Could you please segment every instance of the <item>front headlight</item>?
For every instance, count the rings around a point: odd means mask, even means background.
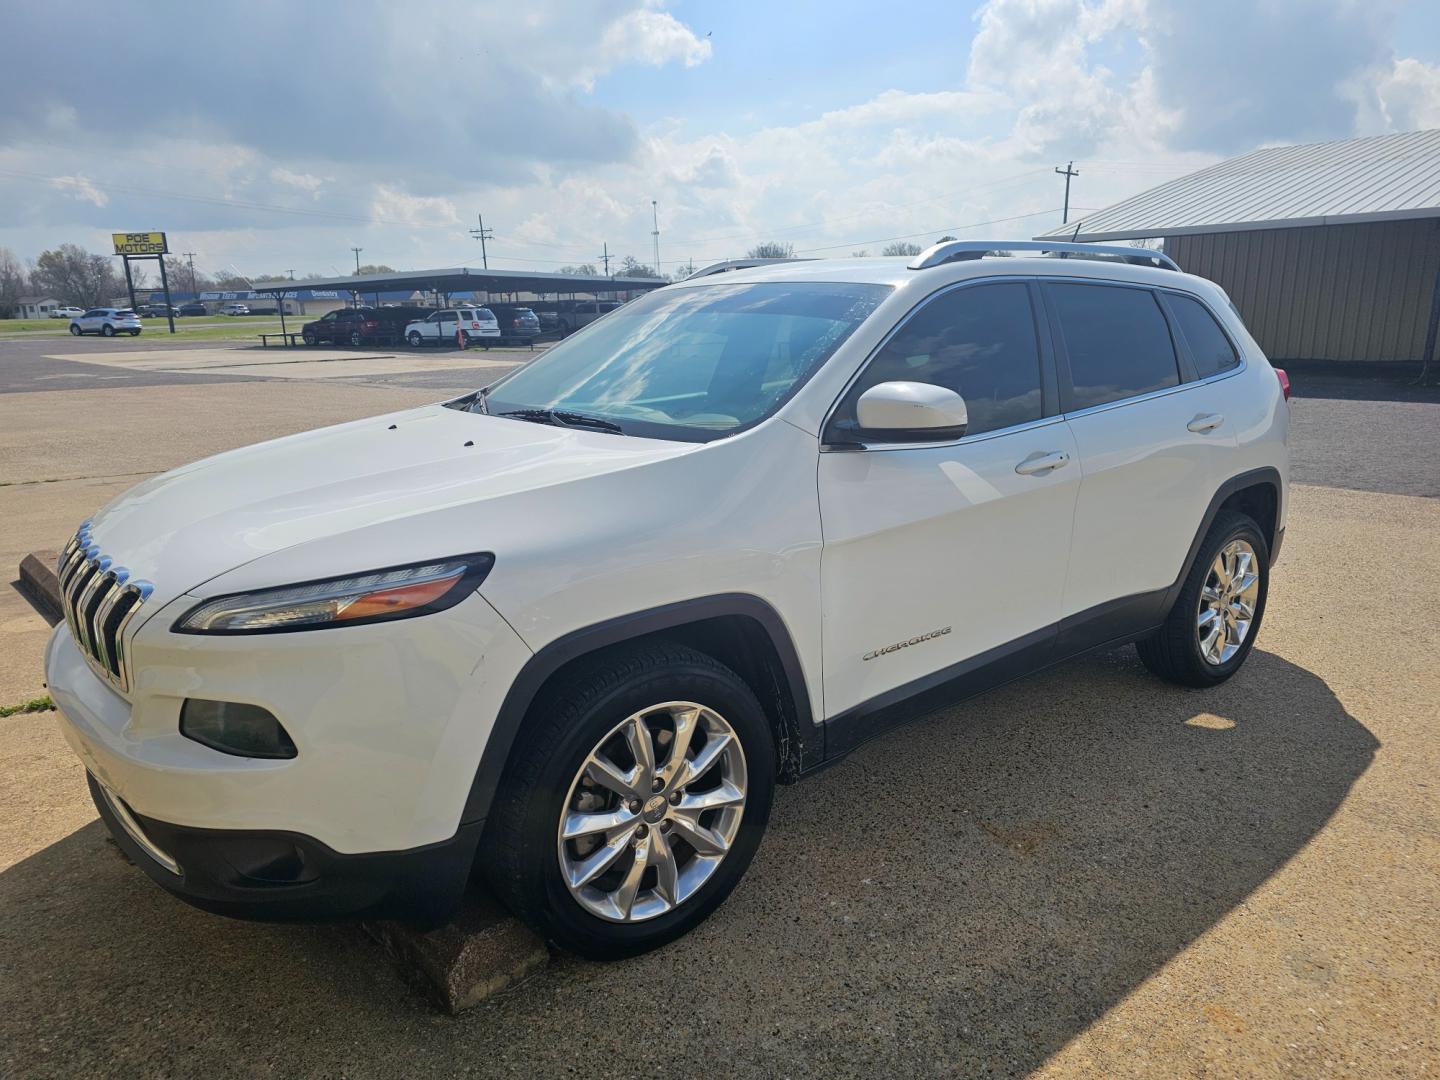
[[[337,626],[350,626],[416,616],[444,610],[460,602],[480,585],[494,563],[494,556],[486,553],[379,570],[373,572],[219,597],[199,603],[176,622],[172,630],[179,633],[214,634],[242,634],[306,630]]]

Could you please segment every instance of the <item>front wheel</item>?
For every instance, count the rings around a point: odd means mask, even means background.
[[[1231,678],[1249,656],[1261,623],[1268,593],[1270,553],[1266,539],[1254,519],[1232,510],[1219,514],[1198,551],[1195,562],[1164,624],[1153,636],[1136,643],[1140,658],[1152,672],[1170,681],[1194,687],[1209,687]]]
[[[137,330],[139,329],[130,331],[131,337],[137,337],[141,334],[141,330]]]
[[[423,336],[417,331],[413,331],[408,334],[407,339],[409,346],[413,348],[420,348],[423,343]]]
[[[773,798],[775,751],[769,723],[750,688],[738,675],[709,656],[679,645],[659,643],[608,650],[541,694],[516,746],[495,801],[482,856],[493,887],[509,908],[563,948],[593,959],[620,958],[653,949],[686,933],[716,909],[740,881],[760,842]]]
[[[73,324],[68,328],[72,336],[81,336],[83,332],[78,325]]]
[[[108,324],[103,325],[101,330],[102,336],[108,337],[112,337],[115,335],[115,331],[114,327]]]
[[[349,345],[357,347],[363,345],[363,338],[361,332],[352,332],[349,336]]]

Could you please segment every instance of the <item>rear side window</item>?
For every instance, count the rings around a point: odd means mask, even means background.
[[[1194,360],[1199,377],[1205,378],[1239,366],[1240,359],[1233,346],[1212,315],[1203,304],[1193,298],[1171,293],[1167,298]]]
[[[1151,290],[1085,284],[1053,283],[1046,286],[1059,320],[1069,361],[1073,391],[1072,411],[1131,397],[1178,385],[1180,380],[1176,357],[1167,322]]]
[[[843,421],[855,422],[857,399],[869,388],[887,381],[914,381],[952,388],[964,398],[969,416],[968,434],[978,434],[1042,418],[1041,372],[1035,325],[1027,286],[1020,282],[960,288],[932,300],[907,321],[870,363],[848,394],[837,415]]]

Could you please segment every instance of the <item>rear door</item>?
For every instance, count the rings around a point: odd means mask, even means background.
[[[1077,446],[1083,476],[1075,512],[1072,551],[1062,611],[1069,623],[1062,633],[1061,649],[1082,648],[1153,625],[1160,620],[1165,590],[1176,581],[1235,442],[1210,384],[1198,381],[1184,341],[1170,319],[1166,302],[1152,288],[1114,283],[1051,280],[1044,287],[1056,340],[1061,400]]]

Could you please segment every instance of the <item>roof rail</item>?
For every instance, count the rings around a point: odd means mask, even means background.
[[[686,280],[710,276],[721,273],[770,264],[789,262],[808,261],[814,260],[787,258],[747,258],[716,263],[702,268],[687,276]]]
[[[1179,271],[1178,265],[1161,251],[1124,245],[1038,241],[949,241],[935,244],[909,262],[909,269],[925,269],[954,261],[979,260],[995,252],[1018,251],[1059,254],[1061,258],[1069,256],[1116,258],[1135,265],[1145,265]]]

